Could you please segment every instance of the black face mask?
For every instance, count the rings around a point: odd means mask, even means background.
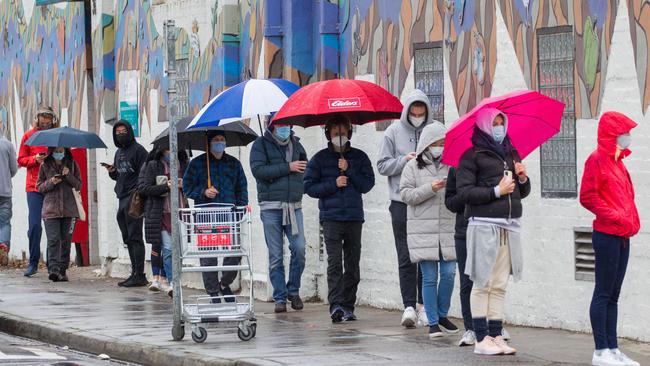
[[[129,143],[130,142],[130,138],[128,134],[117,134],[116,137],[116,141],[121,145],[125,145]]]

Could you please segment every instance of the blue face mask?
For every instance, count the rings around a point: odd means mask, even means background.
[[[163,157],[162,155],[164,162],[165,160],[168,164],[170,161],[170,154],[163,154]]]
[[[288,139],[290,136],[291,132],[291,128],[288,126],[283,126],[281,127],[276,127],[275,132],[276,136],[281,140],[283,141]]]
[[[211,151],[216,154],[219,154],[224,152],[226,148],[226,142],[222,141],[218,142],[212,142],[211,145]]]
[[[506,135],[505,126],[503,125],[499,125],[501,126],[493,126],[492,129],[492,135],[495,141],[499,143],[503,142],[504,139]]]
[[[53,151],[52,156],[55,160],[59,161],[63,160],[65,156],[65,152],[54,152]]]

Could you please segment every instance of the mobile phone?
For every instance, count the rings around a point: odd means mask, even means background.
[[[505,170],[504,173],[504,177],[507,177],[511,179],[513,178],[513,174],[512,171],[508,170]]]
[[[53,178],[62,179],[63,179],[64,176],[61,174],[57,174],[53,176],[55,177]]]
[[[100,165],[104,167],[110,167],[111,165],[107,163],[103,162],[101,162]]]
[[[40,152],[42,153],[38,153],[37,156],[42,157],[46,156],[48,154],[44,153]]]

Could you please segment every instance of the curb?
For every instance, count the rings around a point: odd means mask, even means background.
[[[96,355],[106,354],[115,359],[144,365],[159,366],[242,366],[255,365],[249,362],[220,358],[207,358],[195,353],[183,351],[178,352],[162,347],[149,345],[138,342],[127,342],[114,338],[91,333],[73,328],[62,328],[55,324],[40,321],[36,321],[6,313],[0,311],[0,331],[17,336],[28,338],[60,346],[67,346],[75,350]]]

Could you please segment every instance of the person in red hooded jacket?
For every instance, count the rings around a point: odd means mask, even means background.
[[[28,146],[25,143],[32,135],[41,130],[45,130],[58,127],[58,119],[52,108],[48,106],[40,106],[32,123],[33,127],[25,133],[21,141],[17,161],[19,166],[27,168],[26,183],[27,200],[29,213],[28,218],[28,232],[29,250],[30,254],[28,267],[24,274],[25,276],[30,277],[37,273],[40,256],[40,245],[42,233],[41,218],[41,214],[44,197],[38,190],[37,183],[40,166],[48,155],[48,148],[41,146]]]
[[[632,152],[628,149],[631,142],[630,131],[638,125],[632,120],[619,112],[605,112],[600,119],[598,131],[598,147],[587,159],[581,185],[580,202],[587,209],[596,215],[593,225],[593,246],[595,254],[595,286],[590,308],[590,316],[595,344],[595,350],[592,361],[592,365],[640,365],[618,350],[617,338],[617,304],[627,266],[630,250],[630,238],[638,233],[640,226],[639,215],[635,204],[633,183],[622,160]]]

